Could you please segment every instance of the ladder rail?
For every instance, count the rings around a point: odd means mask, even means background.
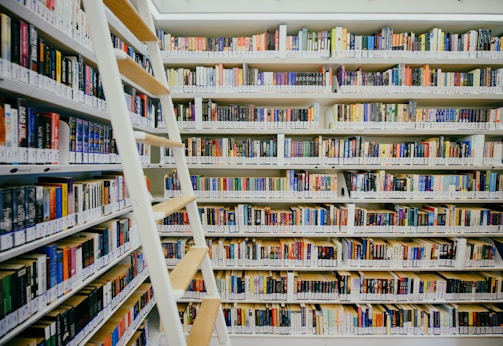
[[[170,95],[161,96],[161,103],[164,119],[170,139],[181,142],[181,138],[174,110],[173,102]],[[185,155],[184,149],[175,149],[173,150],[181,188],[184,194],[194,195],[193,187]],[[194,241],[197,246],[207,246],[205,237],[196,201],[186,205],[186,209],[192,230]],[[158,42],[146,42],[150,55],[151,64],[154,72],[154,76],[169,88],[165,69],[160,52]],[[214,271],[211,264],[211,260],[207,254],[201,265],[201,270],[205,284],[206,291],[209,296],[220,297],[216,283]],[[229,337],[224,315],[220,307],[215,325],[220,345],[231,345]],[[153,19],[151,15],[150,1],[142,1],[136,0],[138,11],[146,20],[151,29],[155,30]]]
[[[172,290],[154,217],[135,140],[128,110],[124,101],[122,86],[120,76],[111,41],[110,31],[105,14],[103,0],[83,0],[86,11],[92,36],[105,95],[120,95],[120,97],[107,96],[111,120],[118,148],[120,153],[127,153],[121,157],[125,177],[128,182],[128,190],[132,201],[134,214],[142,217],[135,217],[140,230],[140,237],[149,268],[151,281],[156,292],[172,292]],[[176,302],[172,294],[168,294],[158,306],[161,321],[165,329],[170,331],[170,341],[175,345],[185,345],[186,343],[183,331],[180,322]]]

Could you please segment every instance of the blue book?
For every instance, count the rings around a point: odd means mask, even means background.
[[[57,188],[56,186],[56,218],[61,218],[63,215],[63,200],[62,189],[59,185]]]
[[[63,258],[63,250],[61,249],[56,248],[56,272],[57,284],[63,283],[64,279]]]
[[[57,264],[58,262],[56,250],[57,250],[57,243],[52,243],[42,247],[38,249],[38,253],[39,252],[46,254],[47,258],[48,269],[47,274],[48,272],[48,276],[47,289],[51,289],[56,287],[58,283],[57,270]]]

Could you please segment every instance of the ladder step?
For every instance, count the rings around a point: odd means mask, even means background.
[[[187,339],[187,346],[205,346],[210,344],[211,338],[214,328],[217,315],[220,309],[220,299],[216,297],[207,297],[203,299],[195,320]]]
[[[145,22],[136,9],[129,0],[104,0],[104,4],[116,15],[119,20],[123,22],[130,31],[141,41],[146,42],[157,41],[158,39],[155,33],[150,29],[148,24]]]
[[[139,86],[143,88],[148,92],[153,95],[167,95],[170,93],[168,88],[162,83],[150,74],[130,57],[123,51],[118,49],[114,49],[115,54],[120,72],[124,76]]]
[[[208,247],[192,246],[188,250],[174,269],[172,269],[169,275],[174,293],[177,298],[181,298],[183,295],[189,284],[194,277],[198,270],[201,264],[208,252]]]
[[[139,131],[134,131],[136,142],[140,143],[149,144],[153,146],[174,148],[176,147],[180,148],[184,145],[180,142],[168,139],[163,137],[150,134],[145,132]]]
[[[177,197],[171,198],[159,203],[152,206],[155,220],[160,220],[179,210],[195,200],[195,196],[179,196]]]

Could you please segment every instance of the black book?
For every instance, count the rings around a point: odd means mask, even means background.
[[[38,40],[38,31],[37,29],[33,24],[29,24],[29,69],[36,72],[38,71],[38,55],[39,57],[38,48],[39,45]]]
[[[26,193],[25,186],[13,186],[12,189],[12,196],[13,218],[12,222],[13,226],[14,238],[15,245],[21,244],[25,242],[25,238],[23,235],[15,234],[17,232],[25,232],[26,210]]]
[[[20,22],[18,18],[12,17],[11,20],[11,62],[19,65],[20,63]]]
[[[17,310],[21,307],[25,305],[27,301],[26,291],[27,283],[27,276],[26,267],[24,264],[4,262],[0,264],[0,271],[4,271],[13,272],[10,276],[10,292],[4,292],[6,297],[10,296],[11,310],[13,312]]]

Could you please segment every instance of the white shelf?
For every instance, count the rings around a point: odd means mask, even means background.
[[[109,119],[109,115],[106,111],[72,99],[69,97],[60,96],[48,90],[32,85],[9,79],[0,79],[0,88],[6,91],[24,95],[28,98],[54,107],[60,109],[64,109],[67,111],[73,112],[77,111],[88,114],[88,115],[98,119]]]
[[[252,101],[265,105],[285,105],[294,106],[317,102],[321,105],[327,106],[335,103],[386,102],[405,102],[409,100],[416,100],[419,105],[434,105],[438,106],[449,105],[455,105],[458,107],[476,104],[489,106],[500,104],[502,98],[502,94],[476,94],[472,93],[454,94],[438,94],[408,93],[381,93],[377,92],[371,93],[276,93],[270,93],[258,92],[254,93],[230,92],[185,92],[173,91],[172,96],[174,100],[192,99],[196,97],[209,98],[217,100],[227,100],[238,103],[248,103]]]
[[[501,59],[489,58],[451,58],[453,59],[423,57],[409,58],[344,58],[322,57],[313,58],[309,57],[300,57],[296,58],[292,57],[283,58],[275,57],[275,58],[256,56],[252,54],[240,53],[214,52],[176,52],[164,54],[163,59],[163,63],[175,66],[192,66],[195,64],[214,65],[218,64],[231,65],[240,65],[244,63],[252,64],[255,66],[265,66],[285,68],[297,68],[301,66],[304,68],[316,67],[317,69],[321,65],[328,65],[337,66],[344,65],[350,69],[355,67],[366,66],[376,68],[388,68],[400,64],[405,63],[409,65],[422,65],[427,64],[437,66],[450,66],[462,68],[476,66],[498,66],[503,65]],[[217,57],[219,53],[222,57]]]
[[[385,129],[363,129],[351,128],[351,123],[344,123],[340,122],[340,128],[332,129],[260,129],[260,135],[273,135],[282,134],[294,136],[301,136],[306,137],[318,135],[324,135],[328,136],[343,135],[347,136],[349,131],[354,135],[363,135],[367,137],[374,136],[392,137],[397,136],[409,136],[418,137],[428,135],[461,136],[466,135],[480,135],[503,136],[503,130],[477,130],[457,128],[447,129],[440,129],[436,128],[428,129],[397,129],[393,128]],[[182,129],[181,134],[186,136],[205,135],[257,135],[258,129],[254,128],[246,129],[238,129],[211,127],[212,128],[194,129]]]
[[[392,336],[376,335],[342,335],[336,336],[314,335],[247,335],[231,334],[230,339],[233,345],[246,346],[276,346],[280,345],[297,346],[303,346],[307,345],[314,346],[339,345],[350,346],[368,346],[370,342],[374,346],[404,345],[409,346],[423,346],[428,343],[439,344],[443,346],[473,346],[475,344],[479,346],[500,346],[503,340],[503,336],[495,335],[462,336],[436,335],[425,335],[419,336],[407,335],[396,335]],[[217,337],[213,337],[210,345],[215,346],[219,345]],[[168,344],[162,338],[160,346],[165,346]]]
[[[42,310],[31,316],[25,321],[19,324],[13,329],[8,332],[0,339],[0,343],[2,343],[13,338],[25,329],[49,312],[61,304],[67,299],[92,282],[98,278],[115,265],[132,253],[137,248],[132,248],[112,262],[98,270],[81,282],[69,292],[59,298],[48,305]]]
[[[245,164],[222,163],[218,164],[188,164],[189,169],[196,170],[276,170],[284,169],[305,170],[334,170],[338,171],[353,170],[381,170],[394,171],[392,170],[410,171],[455,170],[453,171],[466,170],[470,171],[477,170],[503,170],[503,166],[485,165],[481,166],[469,165],[369,165],[330,165],[312,164],[308,165],[270,164],[272,165],[256,164]],[[149,164],[147,168],[173,169],[175,164]]]
[[[13,12],[18,16],[33,24],[40,30],[44,32],[52,38],[50,39],[54,42],[58,41],[64,50],[74,52],[83,56],[86,60],[95,61],[94,53],[91,49],[84,46],[70,36],[58,29],[52,24],[24,6],[18,1],[3,1],[2,6]]]
[[[198,203],[202,204],[213,203],[237,203],[262,204],[266,203],[271,204],[287,204],[298,203],[302,204],[327,203],[350,203],[361,204],[370,203],[374,204],[381,203],[400,203],[405,204],[428,203],[434,203],[443,204],[447,203],[462,204],[486,204],[501,203],[501,200],[495,199],[412,199],[381,199],[375,199],[367,198],[369,199],[336,198],[328,198],[324,199],[316,198],[291,198],[293,199],[251,197],[245,198],[205,198],[197,197]],[[154,201],[159,202],[165,200],[163,197],[154,197]]]
[[[66,229],[47,237],[39,239],[8,250],[4,251],[0,253],[0,262],[4,261],[40,247],[50,243],[67,237],[71,235],[89,228],[107,220],[120,216],[130,211],[133,208],[129,207],[125,209],[114,213],[112,213],[109,215],[100,217],[94,220],[81,225],[77,225],[71,228]]]
[[[113,171],[122,170],[122,164],[91,164],[83,165],[85,164],[65,165],[53,165],[49,164],[43,165],[34,165],[30,164],[22,165],[16,165],[0,165],[0,175],[4,176],[4,178],[10,176],[38,174],[65,173],[83,172],[102,171]]]
[[[380,266],[371,267],[373,266],[359,267],[355,266],[339,265],[332,267],[318,267],[290,266],[268,265],[261,266],[255,265],[241,265],[237,268],[236,265],[216,265],[213,263],[214,270],[225,270],[229,271],[238,269],[241,270],[250,270],[295,271],[311,272],[330,271],[356,271],[379,272],[404,271],[427,272],[434,272],[438,271],[451,272],[482,271],[503,271],[503,265],[499,265],[494,267],[466,267],[462,268],[450,267],[404,267]]]

